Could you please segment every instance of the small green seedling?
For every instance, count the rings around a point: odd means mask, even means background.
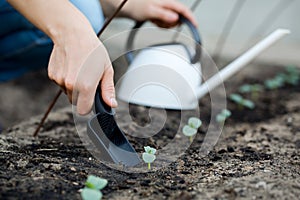
[[[293,66],[288,66],[286,69],[286,71],[285,82],[291,85],[294,85],[295,86],[299,84],[300,78],[300,73],[299,69]]]
[[[244,84],[246,85],[242,85],[239,89],[239,92],[244,93],[250,93],[251,95],[251,99],[256,100],[258,97],[259,91],[260,93],[263,89],[263,86],[259,84],[255,84],[249,85],[251,84]]]
[[[183,128],[183,134],[188,137],[189,137],[190,142],[192,143],[193,137],[197,132],[198,128],[202,125],[202,121],[199,119],[195,117],[190,117],[188,121],[188,125],[185,125]]]
[[[280,73],[276,75],[273,79],[269,79],[265,81],[265,87],[270,90],[274,90],[284,86],[286,83],[295,86],[299,84],[300,78],[300,71],[296,67],[290,66],[285,69],[285,73]]]
[[[96,176],[92,175],[89,175],[85,184],[85,188],[83,188],[81,192],[81,196],[83,200],[98,200],[102,199],[102,193],[100,190],[104,188],[107,184],[108,182],[106,179],[100,178]]]
[[[251,100],[245,99],[240,95],[238,94],[231,94],[230,97],[231,100],[237,104],[238,104],[238,106],[239,110],[243,110],[244,107],[251,109],[254,109],[255,107],[254,101],[253,103]]]
[[[294,66],[287,66],[285,70],[288,74],[295,74],[299,76],[300,74],[300,72],[298,68]]]
[[[272,79],[269,79],[264,82],[265,87],[270,90],[275,90],[279,88],[284,86],[286,78],[285,76],[286,76],[285,74],[281,73],[277,75]]]
[[[223,109],[221,113],[220,113],[216,116],[216,120],[219,124],[223,124],[227,118],[229,118],[231,115],[231,111],[230,111],[227,109]]]
[[[142,155],[142,159],[143,157],[144,162],[148,164],[148,168],[150,171],[151,167],[151,163],[155,161],[154,160],[156,159],[155,152],[156,154],[156,149],[149,146],[145,146],[144,148],[145,152]]]

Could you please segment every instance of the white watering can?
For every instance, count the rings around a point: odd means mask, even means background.
[[[153,107],[181,110],[191,110],[198,107],[198,99],[202,97],[247,65],[253,59],[273,44],[291,31],[284,29],[278,29],[235,60],[202,84],[200,59],[201,53],[201,43],[199,34],[196,28],[186,19],[181,16],[181,21],[189,27],[197,44],[193,55],[188,47],[183,44],[177,43],[171,43],[152,46],[142,49],[135,57],[130,51],[126,56],[129,63],[129,68],[122,78],[120,86],[117,90],[117,95],[119,99],[129,103]],[[134,37],[137,31],[132,31],[127,42],[127,49],[131,49]],[[139,23],[133,28],[139,28],[143,23]]]

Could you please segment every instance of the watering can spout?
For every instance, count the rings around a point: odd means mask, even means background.
[[[231,63],[225,67],[219,72],[211,77],[196,90],[196,94],[198,98],[198,99],[204,96],[209,92],[225,81],[239,71],[248,64],[256,57],[276,42],[288,34],[290,34],[290,30],[284,29],[278,29],[272,33],[253,47],[243,54],[236,59]]]

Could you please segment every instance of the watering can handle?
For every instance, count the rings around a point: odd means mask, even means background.
[[[188,26],[192,34],[195,41],[196,41],[195,54],[191,59],[191,63],[193,64],[197,63],[200,59],[201,55],[201,45],[202,45],[200,36],[198,31],[196,27],[187,19],[181,15],[180,15],[179,19],[180,21]],[[128,63],[131,63],[133,60],[134,56],[132,52],[133,46],[133,41],[136,34],[138,30],[144,23],[144,21],[140,22],[136,22],[135,26],[132,29],[129,35],[126,46],[127,53],[125,55],[126,58]]]

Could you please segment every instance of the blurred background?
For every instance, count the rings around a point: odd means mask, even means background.
[[[272,64],[280,64],[284,65],[289,64],[300,65],[300,60],[299,56],[300,50],[300,27],[298,21],[300,15],[299,11],[300,5],[300,0],[221,0],[191,0],[187,1],[179,0],[183,3],[192,8],[199,24],[198,29],[202,37],[204,46],[211,56],[231,60],[252,46],[258,41],[270,33],[279,28],[291,29],[292,34],[286,37],[277,43],[255,60]],[[104,34],[103,39],[107,39],[111,36],[130,29],[135,24],[131,21],[126,19],[116,19],[111,25]]]
[[[209,0],[192,0],[186,1],[180,0],[185,4],[193,8],[199,24],[198,28],[202,38],[204,47],[217,63],[227,63],[255,44],[258,41],[278,28],[283,28],[290,29],[292,34],[281,40],[257,58],[251,65],[252,70],[258,69],[257,74],[261,70],[263,66],[293,65],[300,66],[300,28],[298,20],[300,16],[299,12],[300,4],[299,0]],[[47,69],[36,72],[30,73],[17,80],[12,81],[0,84],[0,126],[6,128],[21,121],[33,116],[43,114],[59,88],[47,78]],[[106,44],[112,58],[117,57],[123,52],[127,38],[127,34],[126,30],[130,30],[134,23],[133,21],[125,19],[115,19],[100,39],[104,41],[117,35],[120,35]],[[140,36],[137,43],[158,43],[162,41],[167,42],[171,38],[168,32],[164,37],[159,36],[155,37],[150,31],[149,36],[145,35]],[[55,108],[67,107],[71,105],[63,94]],[[126,71],[126,66],[118,67],[118,63],[116,63],[116,76],[119,72],[118,69],[122,68]],[[249,68],[247,68],[240,73],[249,73]],[[149,22],[146,26],[153,26]],[[183,33],[187,32],[184,28]]]

